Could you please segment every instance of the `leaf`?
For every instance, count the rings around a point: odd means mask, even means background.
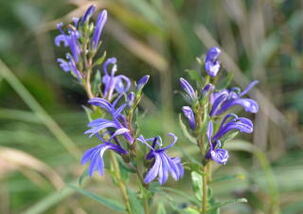
[[[195,70],[188,69],[184,70],[187,72],[191,80],[192,80],[196,81],[201,82],[202,76],[201,78],[201,74]]]
[[[84,105],[82,105],[82,106],[86,113],[88,120],[90,121],[94,120],[92,118],[92,115],[93,111],[89,108]]]
[[[106,57],[107,53],[106,55],[106,51],[104,51],[102,56],[100,57],[96,60],[94,65],[101,65],[104,61]]]
[[[182,131],[184,135],[191,143],[196,144],[197,144],[196,139],[189,133],[185,124],[183,123],[181,114],[179,114],[179,123]]]
[[[102,83],[102,78],[100,70],[96,70],[94,74],[94,76],[92,84],[92,89],[94,94],[98,94],[102,95],[102,91],[101,87]]]
[[[233,175],[228,175],[219,177],[212,180],[212,183],[220,182],[225,181],[237,179],[241,180],[245,179],[245,175],[243,174],[237,174]]]
[[[234,139],[239,133],[238,131],[234,132],[233,132],[229,134],[228,134],[222,138],[222,142],[223,142],[222,146],[226,143],[227,143]]]
[[[141,200],[138,198],[136,193],[128,188],[128,193],[130,200],[130,205],[132,210],[132,214],[140,214],[144,213],[144,208],[143,208]]]
[[[172,192],[181,196],[185,199],[188,200],[197,205],[201,204],[200,203],[195,197],[193,197],[190,195],[182,191],[178,190],[168,187],[163,187],[162,185],[161,189],[164,190],[171,192]]]
[[[193,190],[197,199],[201,201],[203,192],[202,191],[202,183],[203,179],[201,175],[198,173],[194,171],[192,173],[191,171],[192,184]]]
[[[160,182],[153,182],[148,185],[148,189],[149,191],[154,193],[163,191],[160,184],[158,183]]]
[[[120,171],[121,177],[121,179],[125,181],[126,182],[130,181],[129,180],[129,174],[128,174],[130,171],[130,169],[128,169],[120,158],[118,159]]]
[[[241,198],[239,199],[235,199],[222,202],[218,202],[213,204],[211,208],[210,207],[209,211],[212,211],[224,206],[236,203],[247,203],[247,199],[245,198]]]
[[[67,185],[74,190],[90,198],[95,200],[101,204],[113,210],[121,212],[125,212],[126,209],[125,209],[123,205],[122,205],[118,202],[112,199],[110,199],[107,197],[102,197],[95,194],[87,191],[72,184]]]
[[[88,177],[88,171],[86,168],[83,173],[81,175],[78,180],[78,184],[81,185],[83,184],[84,179]]]
[[[70,196],[74,193],[74,190],[68,187],[65,187],[60,190],[61,191],[56,191],[51,193],[37,202],[33,205],[24,211],[23,214],[36,214],[47,213],[47,210],[51,208],[53,206],[57,204],[62,203],[62,201]]]
[[[158,205],[157,211],[156,214],[166,214],[166,212],[164,204],[160,202]]]
[[[193,208],[189,207],[187,208],[183,210],[182,209],[182,213],[187,214],[197,214],[201,213],[197,210]]]

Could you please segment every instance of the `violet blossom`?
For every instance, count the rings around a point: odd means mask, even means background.
[[[114,57],[107,59],[103,65],[104,76],[102,77],[102,81],[104,85],[103,96],[104,97],[105,97],[109,100],[111,100],[115,91],[120,94],[124,93],[128,91],[131,85],[130,79],[124,75],[119,75],[115,76],[116,70],[117,72],[117,67],[116,62],[117,64],[117,59]],[[112,65],[111,72],[109,75],[108,68],[111,64]]]
[[[177,141],[177,137],[172,133],[168,134],[174,138],[170,145],[166,146],[167,147],[162,147],[162,140],[160,136],[154,138],[146,139],[141,135],[137,140],[145,144],[150,150],[146,157],[147,160],[154,160],[153,165],[148,171],[145,176],[144,181],[146,183],[151,183],[154,179],[158,178],[159,183],[162,185],[167,181],[169,174],[173,177],[174,180],[179,180],[184,174],[184,169],[180,158],[176,157],[171,157],[166,154],[166,150],[172,147]],[[149,145],[148,142],[152,142],[152,145]]]
[[[182,88],[186,93],[192,102],[196,100],[197,99],[197,95],[195,90],[193,88],[188,81],[183,78],[180,78],[180,84]]]
[[[204,66],[206,71],[208,75],[212,77],[216,77],[216,76],[220,69],[220,62],[218,60],[219,55],[221,54],[221,50],[217,47],[213,47],[209,49],[206,55],[205,61],[205,65]]]
[[[106,119],[102,118],[96,119],[88,123],[89,129],[83,133],[88,134],[89,134],[90,137],[96,135],[98,135],[101,131],[105,130],[105,134],[109,134],[111,139],[119,135],[123,135],[123,136],[131,145],[134,141],[134,138],[132,136],[128,127],[128,123],[125,116],[121,113],[125,108],[127,105],[126,103],[122,104],[119,108],[116,108],[116,106],[119,101],[121,97],[120,95],[112,104],[108,101],[106,99],[100,98],[93,98],[89,100],[89,104],[97,106],[111,114],[112,118],[113,119]],[[108,131],[109,128],[113,129],[112,133]]]
[[[220,164],[224,164],[228,161],[229,155],[228,151],[222,148],[221,149],[222,145],[220,139],[221,138],[227,134],[229,134],[233,131],[237,131],[245,133],[252,133],[253,131],[253,125],[252,121],[246,118],[242,117],[238,117],[237,115],[233,114],[229,114],[224,117],[218,130],[214,135],[213,132],[213,123],[211,120],[208,124],[207,131],[207,135],[209,146],[209,150],[206,155],[207,158],[212,160]]]
[[[221,90],[217,92],[212,93],[211,96],[211,101],[212,107],[211,111],[209,115],[212,116],[216,116],[221,114],[225,112],[231,108],[232,107],[238,105],[243,107],[246,112],[255,113],[257,113],[259,109],[259,106],[255,100],[248,98],[242,98],[244,95],[248,93],[248,91],[258,83],[258,81],[253,81],[248,85],[246,89],[242,92],[238,88],[226,89]]]
[[[82,157],[81,162],[81,164],[86,164],[84,163],[90,162],[89,166],[88,171],[89,176],[92,176],[95,171],[100,172],[98,173],[102,176],[104,173],[104,165],[103,156],[105,151],[107,150],[111,150],[121,155],[123,154],[127,154],[127,151],[125,150],[119,145],[114,144],[110,142],[103,142],[103,143],[96,146],[87,150]]]
[[[196,123],[194,113],[191,107],[187,106],[183,106],[182,109],[184,115],[187,119],[190,127],[193,131],[196,127]]]

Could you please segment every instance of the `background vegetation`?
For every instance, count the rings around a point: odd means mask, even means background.
[[[108,56],[116,56],[118,60],[119,72],[136,79],[148,73],[153,77],[145,90],[146,95],[143,101],[142,110],[146,114],[140,121],[142,132],[147,136],[164,134],[170,131],[176,132],[180,139],[174,152],[182,154],[184,159],[195,158],[196,150],[181,132],[178,122],[178,115],[183,102],[179,93],[178,77],[186,75],[185,69],[193,69],[198,68],[195,58],[214,45],[219,45],[224,51],[222,59],[225,72],[234,72],[234,85],[245,86],[249,80],[257,79],[261,82],[252,94],[261,105],[261,110],[255,117],[255,131],[253,137],[231,142],[228,146],[233,151],[231,160],[214,175],[226,179],[212,183],[214,193],[219,199],[245,197],[250,201],[246,204],[227,206],[221,213],[272,213],[295,214],[303,213],[303,169],[302,134],[303,112],[302,50],[303,44],[303,1],[299,0],[147,0],[100,0],[96,1],[74,0],[67,1],[53,0],[14,0],[8,1],[0,0],[0,181],[0,213],[73,213],[77,214],[90,213],[114,213],[79,193],[66,184],[77,183],[77,179],[86,169],[78,163],[82,152],[96,143],[82,134],[86,129],[87,118],[81,106],[86,104],[87,99],[75,80],[60,70],[56,63],[55,58],[64,54],[64,50],[54,47],[53,40],[57,33],[55,27],[58,22],[70,22],[71,18],[80,16],[90,4],[109,9],[110,19],[105,29],[103,48],[107,50]],[[86,189],[98,195],[119,199],[117,191],[107,176],[101,177],[97,176],[86,182]],[[176,193],[171,193],[168,188],[166,200],[160,202],[167,206],[172,199],[184,206],[187,199]],[[189,176],[185,176],[180,183],[169,182],[168,187],[177,185],[192,194]]]

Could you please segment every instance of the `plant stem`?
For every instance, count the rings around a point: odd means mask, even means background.
[[[205,214],[207,213],[208,199],[208,175],[209,171],[208,173],[209,166],[208,168],[209,164],[207,163],[203,166],[202,170],[203,168],[202,177],[202,212],[200,213]]]
[[[126,186],[122,178],[121,177],[120,170],[116,157],[112,151],[110,155],[111,158],[114,170],[114,173],[117,180],[118,184],[119,187],[125,204],[127,213],[132,214],[132,212],[128,195]]]
[[[149,211],[149,207],[148,200],[145,196],[144,199],[144,212],[145,214],[149,214],[150,212]]]

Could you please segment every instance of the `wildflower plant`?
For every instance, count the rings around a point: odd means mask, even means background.
[[[149,75],[144,76],[137,81],[133,81],[127,76],[120,74],[117,57],[106,57],[106,52],[100,53],[99,49],[102,44],[102,34],[109,15],[106,10],[100,11],[94,23],[93,18],[96,11],[96,6],[90,6],[81,18],[73,18],[73,23],[65,25],[61,22],[57,26],[59,33],[55,39],[55,45],[66,47],[68,51],[63,58],[58,58],[57,61],[62,70],[71,74],[84,89],[88,97],[88,105],[85,109],[89,120],[87,129],[84,133],[96,143],[92,148],[87,148],[81,159],[81,164],[86,165],[87,169],[83,175],[92,176],[96,174],[102,176],[106,174],[112,178],[113,182],[120,190],[124,205],[118,204],[108,199],[99,201],[110,208],[129,213],[156,213],[151,211],[154,195],[159,192],[166,195],[159,185],[165,185],[169,177],[177,181],[181,179],[185,173],[183,164],[180,157],[171,156],[170,149],[177,143],[178,137],[173,133],[168,133],[167,141],[163,141],[160,136],[145,138],[140,132],[136,121],[139,113],[138,106],[141,101],[144,87],[149,82]],[[256,101],[245,97],[251,88],[256,85],[257,81],[251,82],[243,92],[238,88],[226,88],[220,89],[218,85],[221,65],[219,58],[221,51],[218,47],[213,47],[207,52],[204,63],[204,73],[197,78],[197,88],[193,87],[186,79],[180,77],[180,83],[187,104],[182,107],[184,117],[181,121],[183,129],[195,142],[199,152],[200,162],[189,164],[194,186],[199,186],[195,192],[196,198],[189,197],[191,201],[185,208],[171,205],[172,209],[181,213],[217,213],[220,206],[212,197],[210,186],[211,178],[211,164],[215,162],[222,165],[227,164],[231,155],[224,146],[230,139],[240,132],[249,134],[253,132],[253,124],[251,120],[233,113],[234,107],[239,106],[249,113],[256,113],[259,107]],[[129,188],[129,176],[137,177],[138,184],[135,190]],[[111,161],[105,161],[107,152]],[[173,190],[177,192],[183,194],[180,190]],[[87,195],[93,196],[82,189]],[[94,195],[94,199],[99,197]]]
[[[96,174],[103,176],[109,168],[108,175],[112,177],[114,184],[119,187],[124,204],[123,206],[118,205],[112,206],[117,203],[107,199],[102,201],[103,204],[113,209],[130,213],[151,213],[150,207],[155,190],[151,189],[158,184],[165,185],[170,175],[174,180],[178,180],[184,175],[184,170],[180,157],[170,157],[168,150],[171,147],[177,142],[177,136],[172,133],[167,134],[173,139],[169,145],[164,144],[160,136],[145,139],[143,135],[139,135],[136,120],[138,112],[138,106],[142,97],[144,86],[149,82],[149,74],[134,82],[126,76],[118,73],[118,60],[114,57],[107,58],[105,52],[99,56],[99,52],[102,42],[102,32],[107,20],[108,14],[105,9],[98,14],[96,22],[91,21],[96,10],[96,6],[91,6],[86,11],[82,17],[73,19],[73,23],[66,25],[60,23],[57,27],[60,33],[55,39],[55,45],[59,46],[63,46],[69,49],[64,58],[58,58],[57,60],[63,71],[68,72],[75,78],[87,93],[89,108],[85,107],[86,112],[90,121],[88,124],[88,128],[84,133],[89,137],[95,139],[96,145],[86,150],[82,156],[81,163],[88,166],[85,174],[89,176]],[[135,173],[139,183],[136,194],[128,186],[128,177]],[[110,160],[107,166],[104,160],[106,153],[110,153]]]
[[[249,134],[253,132],[253,122],[248,118],[239,116],[233,112],[236,106],[238,106],[248,113],[258,113],[259,106],[255,100],[243,97],[259,82],[254,80],[242,92],[240,88],[235,87],[219,89],[221,72],[220,73],[221,64],[219,58],[222,51],[217,47],[212,47],[207,52],[203,64],[201,59],[197,60],[200,64],[204,65],[202,71],[196,79],[197,88],[193,87],[186,79],[180,77],[180,85],[187,105],[182,107],[183,119],[180,120],[184,132],[196,145],[199,149],[200,162],[189,167],[191,172],[194,189],[200,204],[189,207],[187,211],[191,213],[219,213],[220,207],[229,203],[240,202],[245,202],[247,199],[240,199],[235,201],[221,202],[217,202],[213,197],[211,189],[209,185],[212,179],[211,166],[215,164],[223,165],[227,164],[231,156],[228,150],[226,150],[224,145],[227,143],[239,133],[245,133]]]

